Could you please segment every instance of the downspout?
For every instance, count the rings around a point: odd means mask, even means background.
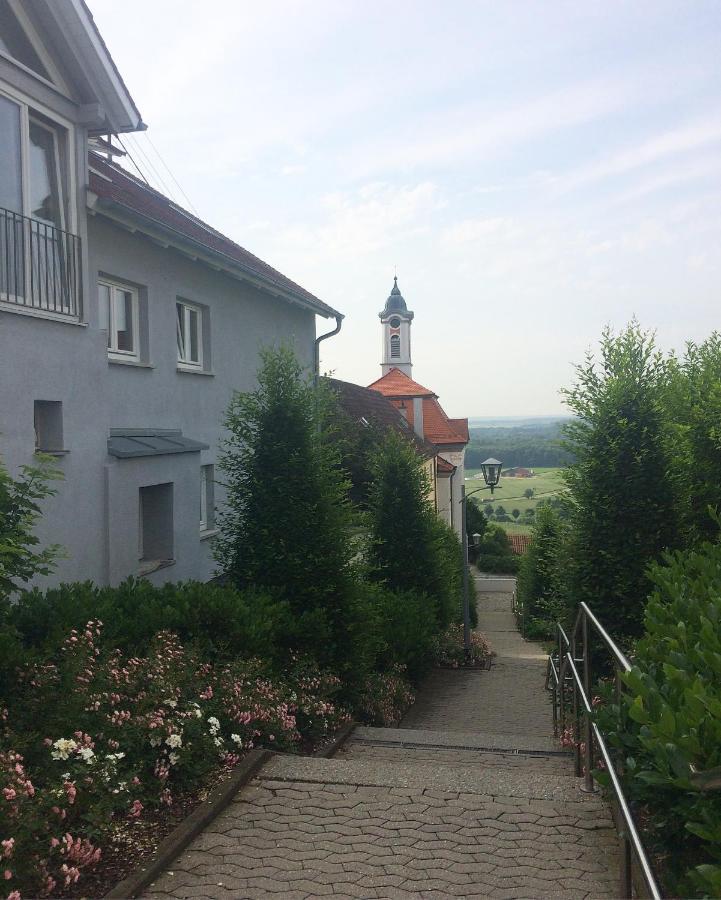
[[[320,361],[320,343],[324,340],[333,336],[339,333],[341,329],[344,316],[340,314],[335,314],[336,323],[336,327],[332,330],[316,338],[314,344],[314,381],[317,388],[320,375],[319,371]]]

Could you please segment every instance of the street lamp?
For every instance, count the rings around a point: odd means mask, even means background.
[[[461,485],[461,497],[459,501],[462,508],[462,535],[463,557],[463,616],[464,638],[464,654],[467,664],[471,660],[470,615],[468,581],[468,540],[466,520],[466,506],[468,497],[483,490],[490,489],[493,497],[493,491],[500,479],[502,463],[496,459],[490,458],[481,464],[482,473],[486,487],[477,489],[466,495],[465,485]]]
[[[494,458],[489,458],[481,464],[481,469],[485,483],[491,489],[491,497],[493,497],[494,488],[497,486],[501,475],[502,463]]]

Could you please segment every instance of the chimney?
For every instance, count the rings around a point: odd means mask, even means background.
[[[423,406],[423,397],[413,397],[413,415],[414,421],[413,423],[415,432],[420,438],[424,438]]]

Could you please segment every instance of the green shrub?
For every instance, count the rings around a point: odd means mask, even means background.
[[[645,636],[638,642],[632,671],[624,678],[629,689],[621,709],[612,707],[601,714],[602,724],[625,756],[626,786],[632,798],[647,806],[653,831],[652,840],[667,860],[673,896],[721,897],[721,791],[704,789],[692,776],[692,770],[715,773],[716,784],[721,773],[721,545],[704,543],[699,550],[667,554],[663,564],[651,566],[650,577],[655,588],[645,609]]]
[[[433,663],[432,652],[433,639],[437,631],[435,618],[432,614],[433,603],[428,596],[410,591],[392,591],[378,584],[367,598],[373,605],[374,617],[379,629],[381,641],[375,667],[383,671],[390,671],[399,665],[406,670],[411,681],[416,683]]]
[[[561,523],[556,511],[547,504],[540,504],[534,525],[531,543],[526,553],[521,557],[517,587],[524,637],[531,639],[540,639],[552,636],[557,622],[563,618],[564,608],[558,592],[558,559],[561,536]]]
[[[514,575],[518,573],[520,561],[518,557],[514,556],[503,556],[487,554],[479,554],[477,565],[480,571],[491,574],[507,574]]]

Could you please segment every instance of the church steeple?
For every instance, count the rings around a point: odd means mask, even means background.
[[[381,369],[384,376],[391,368],[397,368],[410,377],[412,367],[410,337],[410,328],[414,313],[408,309],[397,283],[397,276],[395,276],[393,287],[386,301],[384,309],[379,313],[383,331],[383,343]]]

